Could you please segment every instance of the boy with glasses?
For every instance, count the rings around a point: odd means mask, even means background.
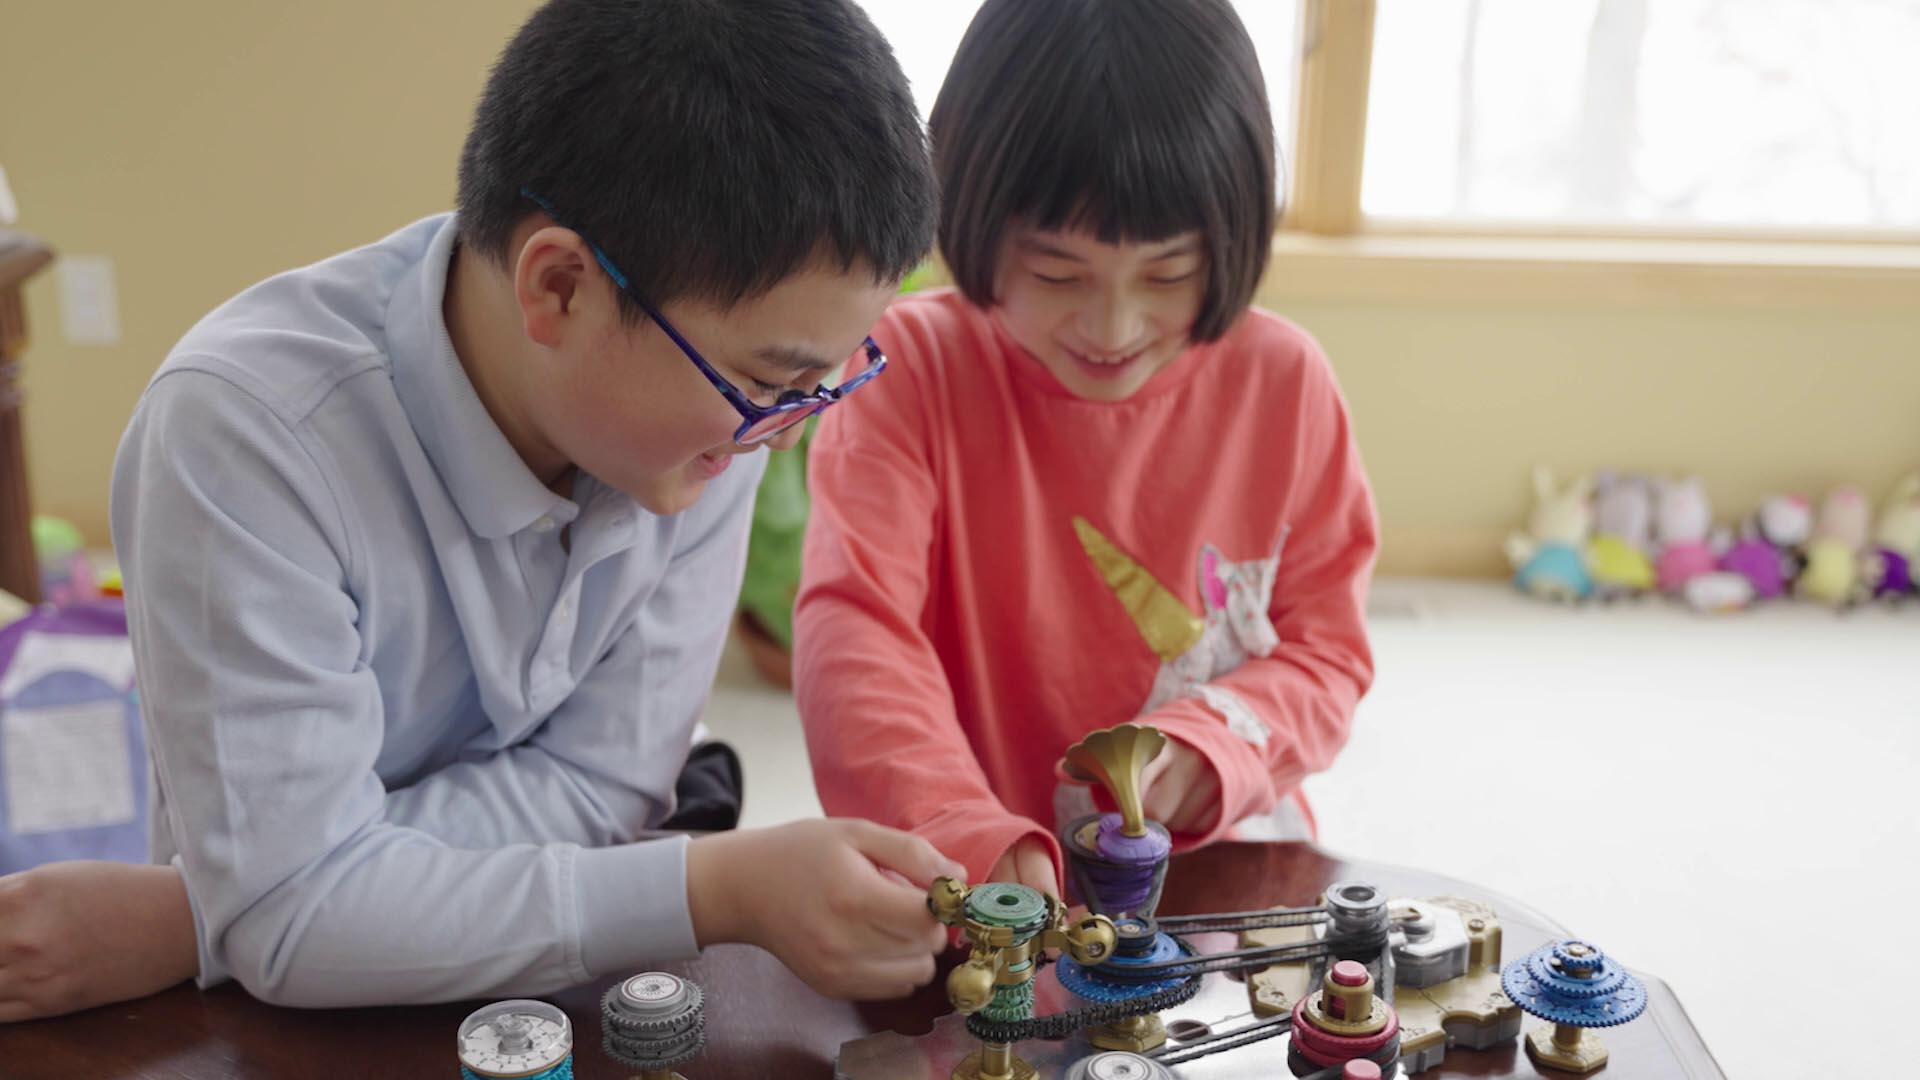
[[[897,996],[930,979],[946,935],[924,908],[924,885],[959,869],[922,840],[863,822],[809,821],[771,830],[641,842],[668,814],[738,592],[761,446],[791,446],[800,422],[879,374],[885,362],[865,333],[930,245],[936,206],[923,136],[905,80],[884,41],[851,0],[551,0],[518,32],[490,77],[459,166],[458,211],[253,287],[201,320],[166,360],[138,405],[116,461],[112,512],[154,765],[153,867],[59,863],[0,880],[0,1020],[46,1015],[150,993],[196,973],[203,987],[230,977],[266,1001],[305,1006],[396,1004],[548,991],[737,940],[763,945],[824,994]],[[856,355],[858,375],[827,387]]]

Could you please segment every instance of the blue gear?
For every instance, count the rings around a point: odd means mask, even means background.
[[[1585,1028],[1608,1027],[1628,1022],[1638,1016],[1647,1005],[1647,993],[1640,981],[1592,945],[1573,938],[1548,944],[1505,966],[1501,976],[1503,992],[1525,1012],[1551,1022]],[[1554,964],[1557,958],[1563,966],[1569,961],[1593,971],[1589,978],[1577,978]],[[1572,957],[1566,950],[1569,945],[1582,945],[1592,951],[1587,958]]]
[[[1114,920],[1117,938],[1116,952],[1136,962],[1155,948],[1159,937],[1156,924],[1151,918],[1129,916]]]
[[[1082,998],[1099,1003],[1116,1003],[1150,995],[1183,984],[1190,976],[1174,975],[1151,981],[1127,981],[1110,977],[1109,972],[1136,964],[1164,962],[1193,954],[1164,932],[1155,935],[1152,949],[1137,958],[1115,954],[1099,967],[1086,967],[1063,955],[1054,965],[1055,976],[1063,987]]]
[[[1558,998],[1567,1000],[1599,998],[1612,993],[1629,977],[1618,964],[1612,963],[1598,948],[1578,939],[1565,939],[1542,947],[1524,958],[1530,975],[1537,981],[1551,987]],[[1569,946],[1579,946],[1589,950],[1586,957],[1574,957],[1569,950]],[[1575,970],[1589,973],[1584,977],[1576,976]]]
[[[1550,944],[1552,959],[1558,962],[1560,971],[1593,971],[1605,965],[1605,955],[1598,947],[1580,939],[1567,939]]]

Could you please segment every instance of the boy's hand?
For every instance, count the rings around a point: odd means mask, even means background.
[[[1203,756],[1178,740],[1169,738],[1165,750],[1148,765],[1142,774],[1143,806],[1146,816],[1163,824],[1172,832],[1203,833],[1212,831],[1221,813],[1219,776]]]
[[[965,869],[942,855],[924,839],[866,821],[831,819],[798,822],[776,828],[715,834],[692,841],[686,856],[689,902],[697,941],[703,946],[722,941],[750,942],[770,951],[813,988],[826,996],[856,1000],[900,997],[933,980],[936,956],[949,946],[948,930],[927,909],[926,890],[937,876],[965,879]]]
[[[1018,883],[1057,897],[1059,892],[1057,873],[1049,850],[1042,842],[1030,836],[1020,840],[999,859],[988,876],[987,881]]]
[[[56,1015],[153,994],[194,976],[199,969],[196,936],[185,884],[174,867],[94,861],[59,862],[0,877],[0,1021],[15,1021]]]

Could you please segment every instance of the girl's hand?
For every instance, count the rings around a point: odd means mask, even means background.
[[[1029,835],[1020,840],[999,859],[988,876],[987,881],[1018,883],[1057,898],[1060,890],[1057,870],[1047,846]]]
[[[1221,813],[1219,778],[1209,762],[1197,752],[1176,739],[1169,738],[1165,750],[1148,765],[1142,775],[1143,805],[1146,816],[1163,824],[1173,833],[1208,833],[1216,827]]]

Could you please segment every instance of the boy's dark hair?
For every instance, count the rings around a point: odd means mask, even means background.
[[[1153,242],[1195,229],[1205,237],[1208,289],[1191,336],[1197,341],[1217,340],[1246,308],[1266,265],[1277,210],[1275,142],[1266,88],[1253,44],[1228,0],[986,0],[963,38],[930,118],[936,172],[941,184],[940,248],[962,292],[982,308],[992,304],[994,275],[1008,221],[1017,218],[1037,228],[1088,227],[1105,242]]]
[[[852,0],[550,0],[531,16],[502,53],[486,85],[460,160],[458,194],[460,239],[476,251],[505,264],[514,228],[536,208],[521,192],[533,191],[614,260],[639,294],[656,306],[687,296],[726,306],[760,295],[819,256],[870,266],[877,282],[896,281],[917,265],[931,247],[937,209],[926,141],[908,85],[886,41]],[[621,305],[630,322],[644,315],[623,293]]]

